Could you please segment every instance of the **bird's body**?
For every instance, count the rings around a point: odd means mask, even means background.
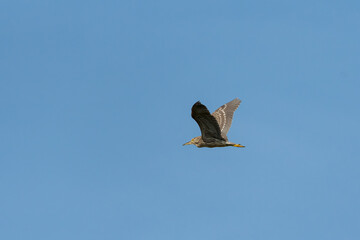
[[[197,146],[199,148],[206,147],[210,148],[219,147],[224,147],[231,146],[240,147],[244,147],[244,146],[227,141],[215,139],[213,142],[209,142],[207,143],[202,140],[201,136],[200,136],[193,138],[189,143],[183,144],[186,145],[193,144]]]
[[[200,128],[201,132],[201,136],[196,137],[183,145],[189,145],[193,144],[200,148],[203,147],[207,147],[211,148],[216,147],[227,147],[225,146],[244,147],[242,145],[229,142],[226,136],[229,130],[231,125],[234,112],[240,104],[242,102],[237,98],[230,102],[220,107],[212,114],[210,114],[209,110],[202,104],[198,101],[193,105],[192,110],[191,116],[198,124]]]

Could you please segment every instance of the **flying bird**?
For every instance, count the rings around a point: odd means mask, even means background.
[[[198,147],[198,148],[207,147],[211,148],[216,147],[225,147],[229,146],[238,147],[246,147],[240,144],[236,144],[228,141],[227,134],[231,126],[232,122],[233,115],[236,110],[242,101],[237,98],[219,107],[216,111],[211,114],[205,105],[201,104],[200,101],[196,102],[192,107],[191,114],[192,118],[196,121],[200,128],[201,132],[201,136],[196,137],[192,139],[188,142],[182,145],[194,145]]]

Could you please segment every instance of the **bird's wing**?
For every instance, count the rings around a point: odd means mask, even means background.
[[[209,111],[206,107],[198,101],[193,105],[192,110],[191,116],[198,124],[200,128],[203,141],[208,143],[209,142],[213,142],[216,140],[214,139],[225,140],[221,135],[221,133],[220,128],[218,123],[214,116],[211,115]]]
[[[212,113],[212,116],[214,116],[218,123],[221,131],[222,136],[225,138],[231,126],[232,122],[233,115],[236,109],[237,109],[241,102],[242,101],[237,98],[225,104]]]

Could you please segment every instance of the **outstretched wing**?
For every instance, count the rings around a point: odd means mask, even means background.
[[[221,131],[222,136],[225,138],[231,126],[232,122],[233,115],[236,109],[237,109],[241,102],[242,101],[237,98],[225,104],[212,113],[212,116],[214,116],[218,123]]]
[[[214,139],[225,140],[221,135],[221,133],[219,125],[217,121],[214,116],[212,116],[207,108],[202,104],[198,101],[193,105],[191,114],[192,118],[196,121],[200,128],[202,137],[202,140],[207,143],[216,141]]]

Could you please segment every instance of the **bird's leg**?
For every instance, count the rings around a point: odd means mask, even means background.
[[[242,147],[240,148],[246,147],[240,144],[235,144],[232,146],[237,147]]]
[[[229,142],[228,144],[227,142],[227,146],[240,147],[242,148],[246,146],[240,145],[242,144],[237,144]]]

